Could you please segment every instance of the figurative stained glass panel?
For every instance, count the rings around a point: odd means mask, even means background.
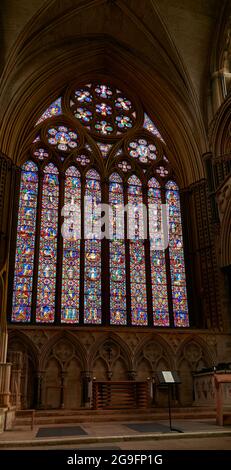
[[[38,169],[34,162],[28,161],[23,165],[22,169],[20,191],[16,248],[15,272],[14,277],[13,298],[12,321],[19,322],[29,322],[31,318],[32,286],[33,279],[34,261],[35,234],[36,228],[37,203],[38,189]]]
[[[72,95],[70,104],[71,106],[71,110],[76,118],[88,129],[93,132],[103,136],[117,136],[131,129],[134,125],[136,114],[133,104],[125,95],[122,91],[113,86],[109,86],[101,83],[93,83],[82,87],[74,92]]]
[[[62,277],[62,290],[61,313],[61,323],[79,323],[79,304],[80,282],[80,250],[81,228],[81,187],[80,172],[73,166],[66,171],[65,178],[65,185],[64,208],[63,214],[64,216],[64,223],[62,228],[63,242],[63,254]]]
[[[42,115],[36,123],[36,125],[37,125],[42,122],[49,118],[62,114],[61,99],[61,97],[60,97],[49,106],[48,108]]]
[[[155,178],[151,178],[148,183],[148,202],[149,224],[150,246],[151,277],[152,285],[153,320],[154,326],[169,326],[169,314],[168,299],[167,284],[166,271],[165,250],[159,250],[158,245],[159,237],[161,237],[162,222],[161,219],[161,192],[159,183]]]
[[[164,141],[160,133],[153,122],[146,113],[145,115],[144,113],[144,125],[143,125],[145,129],[152,133],[153,135],[158,137],[163,143]]]
[[[153,122],[145,112],[142,127],[130,140],[118,140],[136,125],[137,113],[136,104],[129,95],[112,84],[95,81],[81,86],[68,94],[72,123],[68,124],[68,116],[64,117],[64,122],[50,119],[63,113],[61,97],[54,101],[35,123],[40,124],[38,133],[34,139],[31,152],[40,169],[44,168],[41,195],[38,200],[38,167],[32,162],[28,162],[23,166],[21,183],[13,297],[12,322],[31,322],[32,289],[35,263],[35,276],[38,268],[38,283],[33,293],[36,301],[36,321],[42,323],[53,323],[55,317],[56,269],[62,282],[61,293],[61,310],[56,312],[62,323],[72,324],[79,323],[80,279],[80,250],[84,261],[83,284],[84,288],[83,319],[85,324],[102,324],[101,301],[102,294],[101,277],[101,235],[101,209],[98,204],[101,200],[101,186],[99,173],[94,169],[87,171],[95,156],[89,142],[82,147],[81,126],[85,127],[84,136],[89,132],[99,150],[97,154],[106,170],[111,163],[109,155],[120,156],[114,160],[116,170],[127,179],[137,165],[145,178],[148,174],[148,167],[157,161],[161,154],[163,159],[153,171],[163,187],[169,178],[168,160],[165,154],[164,140]],[[127,266],[125,257],[124,218],[120,219],[119,238],[118,231],[117,205],[124,202],[122,178],[114,172],[109,179],[109,202],[112,209],[111,236],[109,243],[109,270],[110,282],[110,325],[127,325],[127,305],[126,274],[130,274],[131,310],[131,324],[137,326],[148,325],[147,311],[145,251],[146,225],[144,221],[145,209],[142,205],[142,184],[135,174],[128,181],[128,201],[133,208],[127,212],[129,248],[129,261]],[[179,193],[176,183],[170,180],[166,186],[166,198],[170,208],[169,257],[161,248],[151,250],[150,256],[153,320],[153,326],[170,326],[168,293],[171,289],[173,303],[174,327],[189,325],[181,220]],[[160,184],[153,177],[146,188],[148,200],[149,233],[153,229],[159,231],[161,209]],[[57,263],[57,238],[59,230],[59,205],[62,200],[59,193],[59,177],[57,168],[50,161],[57,162],[64,175],[64,202],[67,206],[68,236],[63,238],[60,263]],[[89,199],[81,202],[81,180],[79,170],[74,166],[66,167],[67,160],[69,165],[77,165],[86,177],[85,195]],[[84,220],[84,243],[80,241],[81,216]],[[150,206],[157,205],[156,213],[151,215]],[[168,290],[166,273],[170,269],[170,276]],[[77,119],[81,125],[76,128],[73,122]],[[84,206],[84,215],[79,209]],[[35,244],[35,236],[40,237]],[[36,236],[36,223],[39,227]]]
[[[180,202],[180,196],[178,187],[174,181],[169,181],[166,185],[166,201],[169,207],[169,252],[170,260],[171,282],[173,304],[174,322],[174,326],[179,327],[185,327],[189,326],[187,295],[186,287],[185,270],[183,246],[181,215]]]
[[[85,246],[84,288],[84,324],[101,324],[101,235],[101,210],[100,206],[101,200],[101,187],[99,174],[94,170],[89,170],[86,176],[84,211],[84,224]]]
[[[58,171],[54,164],[50,163],[44,168],[44,172],[42,194],[41,221],[39,255],[38,278],[36,316],[36,321],[40,323],[51,323],[54,321],[55,313],[55,295],[56,273],[57,251],[58,216],[59,196],[59,188]]]
[[[130,239],[129,245],[130,259],[130,274],[131,296],[131,324],[138,326],[147,325],[148,320],[147,316],[146,278],[145,267],[145,258],[144,239],[145,235],[144,228],[144,210],[142,194],[142,188],[140,180],[134,175],[128,179],[128,236]]]
[[[107,157],[112,147],[112,144],[108,144],[97,142],[97,144],[100,150],[102,155],[104,158]]]
[[[65,126],[55,126],[48,129],[48,131],[47,138],[50,145],[54,146],[57,150],[65,152],[69,152],[77,147],[78,143],[78,135],[76,132],[69,128]]]
[[[122,180],[118,174],[115,173],[110,176],[109,185],[109,202],[111,210],[112,210],[110,222],[110,281],[110,323],[114,325],[124,325],[127,323],[126,314],[126,272],[124,232],[124,213],[123,209],[124,201]]]

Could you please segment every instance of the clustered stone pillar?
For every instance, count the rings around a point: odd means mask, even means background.
[[[15,180],[17,169],[11,160],[4,155],[0,153],[0,407],[10,407],[11,404],[10,399],[11,369],[11,363],[7,363],[7,350],[8,344],[7,321],[7,300],[8,282],[10,237],[12,222],[12,207],[14,196],[12,192],[12,188],[15,188]]]
[[[11,392],[11,404],[16,406],[16,410],[21,409],[21,379],[23,363],[23,353],[19,351],[10,351],[8,355],[9,360],[12,365],[11,372],[11,386],[10,384]]]
[[[63,409],[64,409],[64,399],[65,383],[65,372],[62,371],[61,374],[61,378],[60,391],[61,389],[60,398],[60,408]]]
[[[82,405],[86,408],[91,408],[92,402],[92,372],[90,371],[83,371],[81,375],[82,377],[82,391],[83,389],[82,396]]]
[[[5,298],[4,294],[1,299],[0,312],[1,310],[0,333],[0,407],[10,407],[10,390],[11,368],[11,363],[6,363],[7,356],[7,352],[8,338],[6,321],[4,313],[5,307]]]
[[[11,397],[10,389],[11,369],[11,364],[9,363],[0,363],[0,407],[9,407],[10,405],[10,395]]]
[[[37,376],[37,391],[35,407],[38,409],[40,409],[42,406],[42,394],[43,376],[44,375],[43,371],[38,371]]]

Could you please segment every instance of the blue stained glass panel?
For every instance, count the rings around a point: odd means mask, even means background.
[[[31,318],[32,286],[34,265],[34,257],[35,237],[37,213],[38,179],[38,169],[36,164],[31,161],[27,161],[22,167],[18,219],[16,250],[15,267],[13,293],[12,317],[12,321],[17,322],[30,322]]]

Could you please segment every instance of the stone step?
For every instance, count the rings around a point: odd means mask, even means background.
[[[84,416],[91,415],[103,415],[101,414],[107,415],[118,414],[118,409],[114,409],[110,410],[107,409],[103,410],[98,410],[83,408],[77,409],[47,409],[35,410],[36,417],[59,415],[61,416],[76,415],[83,414]],[[171,411],[175,413],[193,413],[210,412],[215,412],[215,408],[211,407],[171,407]],[[126,414],[134,414],[134,410],[136,414],[164,413],[168,412],[168,409],[163,407],[161,408],[151,407],[153,408],[139,409],[135,409],[128,408],[125,410]],[[24,410],[19,410],[16,412],[16,416],[19,417],[30,411],[26,409]]]
[[[70,410],[35,411],[35,415],[34,424],[37,425],[63,424],[70,424],[88,422],[129,421],[151,421],[165,419],[169,419],[168,410],[164,409],[134,410],[129,409],[122,412],[119,410]],[[215,409],[194,409],[174,409],[170,411],[173,419],[215,419]],[[31,426],[31,418],[28,412],[20,411],[16,413],[16,418],[15,427],[26,426]]]

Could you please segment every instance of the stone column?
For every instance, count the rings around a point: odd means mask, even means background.
[[[128,376],[129,380],[134,380],[132,381],[136,380],[136,378],[137,374],[135,370],[130,370],[132,371],[128,371]]]
[[[16,410],[21,409],[21,377],[23,362],[23,353],[19,351],[10,351],[8,356],[9,360],[12,364],[11,373],[11,386],[10,384],[11,392],[11,398],[12,396],[11,404],[16,406]]]
[[[11,368],[11,364],[6,362],[7,358],[7,354],[8,338],[6,318],[5,316],[6,308],[5,287],[3,283],[3,277],[0,281],[2,280],[3,288],[3,294],[1,299],[0,312],[1,310],[0,327],[0,406],[5,406],[10,407],[10,382]]]
[[[7,353],[8,340],[8,336],[7,329],[0,331],[0,362],[2,363],[6,363]]]
[[[8,157],[0,153],[0,404],[6,406],[10,406],[10,384],[11,364],[6,362],[7,360],[8,335],[7,330],[7,298],[8,286],[9,264],[9,259],[12,219],[12,211],[14,198],[15,184],[15,180],[18,169]]]
[[[10,388],[11,368],[11,364],[9,363],[0,363],[0,407],[10,407],[10,395],[11,397]]]
[[[64,396],[65,380],[65,372],[61,372],[61,379],[60,377],[61,385],[60,402],[60,408],[63,409],[64,409]]]
[[[223,101],[224,97],[223,89],[224,85],[224,74],[222,70],[221,70],[214,72],[212,75],[212,101],[213,113],[215,114],[219,108]]]
[[[82,379],[82,405],[86,408],[91,408],[92,404],[92,372],[90,371],[84,371],[81,373]]]
[[[42,387],[43,377],[43,373],[42,371],[38,371],[37,376],[37,388],[36,401],[35,405],[36,409],[40,409],[42,406]]]

